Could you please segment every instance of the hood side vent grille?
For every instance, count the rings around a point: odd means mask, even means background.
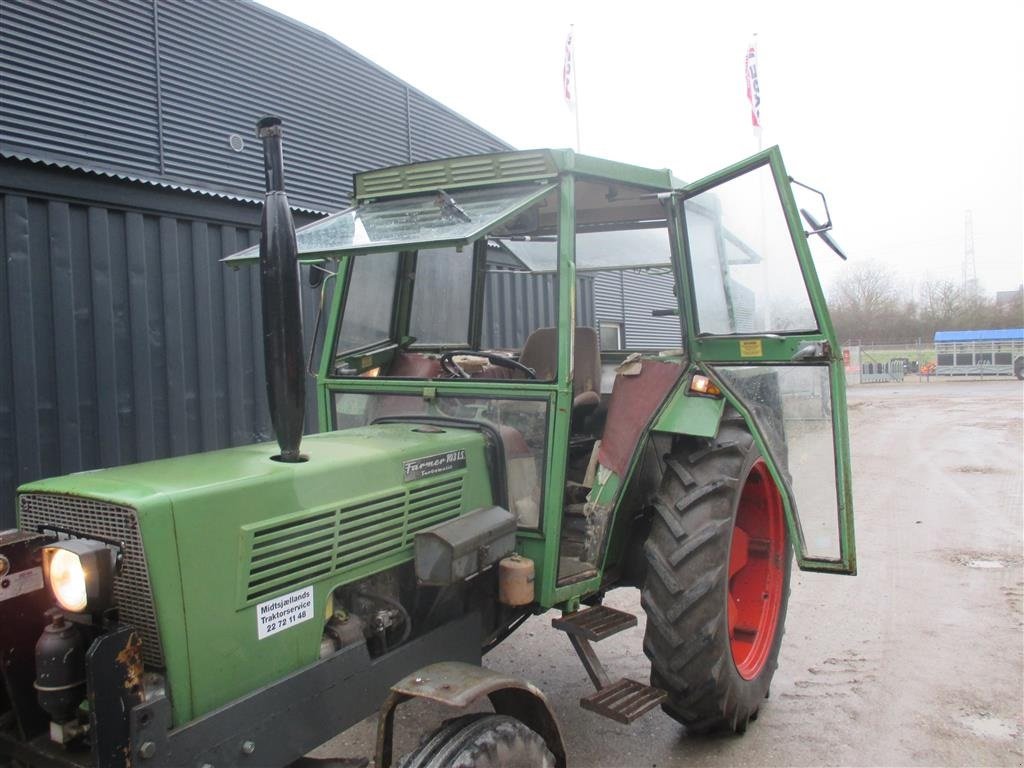
[[[414,535],[417,531],[460,515],[463,503],[463,477],[457,476],[424,483],[416,487],[375,495],[339,508],[292,514],[267,522],[242,528],[243,543],[242,606],[260,601],[339,572],[370,566],[376,561],[406,552],[411,555]]]

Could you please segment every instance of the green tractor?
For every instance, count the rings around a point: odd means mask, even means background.
[[[0,534],[0,751],[18,764],[72,766],[287,766],[340,731],[378,711],[377,767],[391,766],[396,706],[413,697],[450,705],[455,715],[403,760],[403,766],[566,765],[557,718],[535,685],[480,667],[482,657],[531,616],[557,609],[554,627],[565,632],[597,690],[580,698],[586,709],[627,724],[657,706],[692,733],[744,730],[763,704],[778,661],[794,557],[801,569],[852,575],[855,564],[843,365],[807,242],[831,223],[804,231],[781,154],[774,147],[691,185],[652,170],[559,150],[520,151],[419,163],[356,175],[354,206],[295,232],[284,191],[280,120],[261,120],[268,191],[260,246],[225,259],[235,269],[259,263],[268,392],[278,445],[254,445],[32,482],[18,489],[18,529]],[[604,593],[620,586],[641,590],[651,681],[613,679],[599,659],[594,643],[636,623],[636,616],[602,605]],[[312,265],[324,298],[315,371],[302,349],[298,262]],[[302,441],[305,380],[315,374],[320,431]],[[484,696],[495,712],[456,716]]]

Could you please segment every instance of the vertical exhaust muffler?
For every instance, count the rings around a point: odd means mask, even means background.
[[[275,460],[291,463],[300,462],[307,458],[299,452],[303,429],[305,398],[302,322],[299,286],[299,266],[294,224],[284,187],[283,172],[282,121],[277,117],[266,117],[257,122],[257,134],[262,141],[266,182],[266,197],[262,215],[259,255],[264,352],[269,410],[280,451]]]

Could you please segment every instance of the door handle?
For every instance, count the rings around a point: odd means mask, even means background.
[[[829,357],[830,350],[828,342],[811,342],[801,346],[791,357],[791,361],[826,359]]]

